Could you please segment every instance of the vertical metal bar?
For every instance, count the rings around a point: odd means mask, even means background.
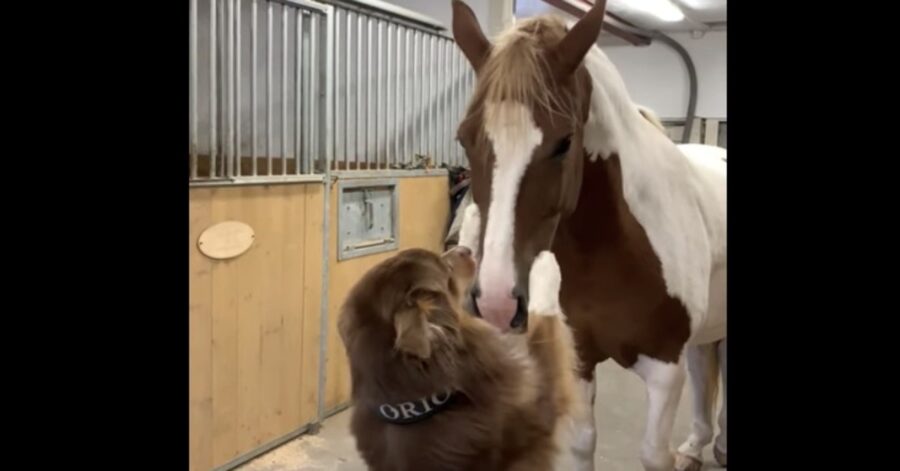
[[[302,137],[304,120],[303,111],[303,9],[297,8],[297,25],[294,29],[294,33],[296,37],[296,50],[294,53],[294,164],[299,173],[301,159],[303,159],[303,141]]]
[[[353,138],[353,144],[352,151],[350,144],[351,129],[355,130],[355,126],[351,126],[351,105],[355,106],[356,100],[351,100],[350,95],[352,72],[351,65],[353,57],[351,53],[352,47],[352,20],[349,10],[346,14],[346,41],[345,78],[346,83],[345,88],[346,104],[346,117],[345,121],[346,135],[346,153],[344,157],[344,169],[349,169],[349,157],[351,152],[354,154],[354,162],[356,159],[356,133],[352,132]],[[354,113],[353,118],[356,118]]]
[[[288,47],[288,9],[286,5],[282,5],[281,37],[282,41],[281,47],[282,51],[281,66],[281,153],[282,175],[287,175],[288,157],[287,132],[288,128],[287,117],[288,98],[287,93]]]
[[[197,0],[191,0],[190,7],[190,118],[190,139],[189,143],[190,161],[190,179],[197,179],[198,125],[198,101],[197,92],[198,88],[197,84],[198,78],[198,41],[197,37],[198,31],[198,9]]]
[[[390,160],[389,169],[396,162],[402,151],[401,142],[402,130],[401,125],[405,120],[405,108],[402,107],[403,101],[401,98],[402,73],[401,60],[401,40],[402,36],[400,24],[395,27],[396,35],[396,62],[395,89],[394,101],[395,101],[394,111],[395,117],[394,123],[395,129],[395,141],[394,152]],[[403,113],[404,119],[401,120],[401,113]]]
[[[312,132],[312,126],[315,119],[312,113],[312,105],[315,100],[313,93],[313,89],[312,80],[314,64],[311,60],[311,55],[314,49],[311,44],[312,38],[311,30],[314,23],[314,18],[310,14],[310,29],[309,38],[306,42],[305,53],[303,56],[303,92],[306,98],[303,103],[303,110],[304,122],[302,127],[303,139],[303,149],[304,159],[308,159],[313,153]]]
[[[421,117],[419,110],[420,102],[420,90],[423,85],[424,77],[420,68],[420,33],[417,31],[413,31],[413,67],[410,71],[410,79],[412,91],[412,121],[411,125],[412,131],[412,152],[406,155],[406,162],[411,160],[415,154],[419,152],[419,144],[421,140],[419,136],[421,129],[420,123]]]
[[[253,176],[258,176],[257,159],[257,150],[258,141],[257,136],[258,130],[257,111],[258,97],[257,93],[258,69],[258,15],[257,0],[252,0],[251,11],[251,60],[252,64],[251,71],[251,139],[252,143],[251,148],[252,168]]]
[[[367,22],[367,34],[366,38],[367,44],[366,67],[367,71],[366,118],[366,169],[371,170],[372,160],[376,160],[377,156],[377,141],[374,146],[370,144],[374,138],[378,138],[372,130],[372,126],[376,123],[373,117],[374,111],[374,105],[373,82],[377,80],[373,75],[373,70],[372,63],[374,42],[372,37],[373,35],[373,27],[374,19],[370,17]],[[374,155],[370,156],[370,149]]]
[[[319,74],[322,69],[319,65],[318,52],[318,44],[319,38],[318,29],[319,15],[310,15],[310,34],[308,67],[309,73],[309,86],[310,94],[308,100],[310,112],[310,135],[309,139],[311,151],[307,154],[306,163],[307,161],[306,171],[310,173],[313,160],[323,158],[320,142],[319,124],[322,120],[318,110],[321,97],[319,86]],[[325,103],[326,113],[330,110],[329,103]],[[330,64],[333,59],[326,57],[326,64]],[[329,121],[326,125],[327,131],[332,129]],[[328,42],[326,37],[326,47]],[[326,139],[326,148],[328,144]]]
[[[422,140],[420,147],[422,155],[429,155],[429,125],[430,101],[429,97],[430,83],[430,74],[431,74],[429,58],[429,50],[428,48],[430,36],[423,32],[422,39],[422,102],[421,106],[422,122],[421,136]]]
[[[437,50],[435,36],[429,34],[429,43],[428,66],[429,73],[428,86],[429,87],[428,100],[429,111],[428,118],[429,122],[428,131],[428,152],[431,162],[437,162],[436,142],[437,124],[436,115],[437,117],[437,71],[435,66],[437,62]]]
[[[325,404],[326,367],[328,346],[329,312],[329,301],[328,282],[323,282],[320,300],[320,340],[318,387],[318,416],[320,421],[324,418]],[[330,206],[331,182],[330,163],[333,156],[333,149],[332,145],[326,145],[326,157],[323,205],[323,237],[321,250],[322,260],[322,271],[321,275],[323,280],[329,280],[329,273],[328,269],[329,261],[330,227]],[[333,85],[332,66],[335,54],[334,43],[334,8],[327,5],[326,74],[325,82],[326,90],[326,103],[332,103],[334,92]],[[326,123],[331,123],[332,111],[330,104],[326,108]]]
[[[412,58],[411,55],[412,31],[408,28],[404,28],[406,33],[404,64],[405,68],[404,73],[404,108],[403,117],[404,149],[402,155],[400,156],[401,162],[405,161],[411,153],[410,128],[411,123],[414,119],[414,109],[411,107],[412,101],[413,88],[416,82],[413,76],[413,70],[410,66]],[[413,120],[409,119],[412,113]]]
[[[387,81],[383,73],[384,51],[383,35],[384,31],[383,26],[383,21],[378,20],[376,33],[377,37],[378,60],[377,61],[376,97],[375,113],[376,117],[374,121],[375,135],[375,146],[376,150],[375,161],[376,168],[380,168],[382,159],[386,156],[382,149],[382,144],[386,143],[385,136],[386,123],[381,119],[385,105],[382,93],[382,87]]]
[[[325,75],[324,79],[325,91],[325,95],[324,99],[325,105],[325,136],[330,136],[335,121],[334,103],[335,45],[335,12],[332,6],[327,11],[326,21],[325,58]],[[328,168],[334,156],[334,144],[333,139],[326,139],[324,157],[325,161],[323,166],[323,170]]]
[[[218,149],[218,137],[216,132],[218,128],[218,118],[219,114],[216,104],[218,97],[216,88],[218,77],[216,65],[216,56],[218,52],[216,45],[216,26],[218,18],[216,10],[216,4],[217,0],[209,0],[209,176],[211,178],[216,176],[216,152]]]
[[[226,135],[227,163],[224,171],[225,176],[234,176],[234,111],[235,113],[234,91],[234,0],[226,0],[226,18],[225,23],[227,30],[226,57],[227,62],[226,75],[227,84],[226,95],[227,108],[226,129]]]
[[[435,76],[436,94],[435,98],[436,102],[436,131],[435,135],[436,141],[435,162],[435,166],[438,167],[444,162],[446,157],[444,153],[445,146],[444,141],[445,130],[444,129],[444,114],[445,110],[444,101],[444,84],[446,76],[443,72],[444,56],[444,41],[436,36],[437,55],[435,68],[436,72]]]
[[[443,88],[445,97],[445,128],[445,143],[444,141],[446,161],[448,165],[453,166],[453,156],[452,122],[454,118],[452,116],[453,103],[452,99],[453,81],[452,82],[453,59],[452,52],[453,42],[449,40],[444,41],[446,71],[443,75],[445,78],[445,83]]]
[[[366,150],[365,133],[364,125],[365,121],[362,117],[362,99],[363,69],[362,65],[363,49],[363,36],[364,16],[361,14],[357,14],[357,65],[355,77],[357,81],[356,108],[356,119],[357,133],[356,137],[357,151],[357,155],[355,161],[356,165],[356,169],[360,169],[360,157],[364,156]]]
[[[235,145],[236,162],[235,175],[241,176],[241,146],[242,142],[241,133],[241,113],[242,109],[241,92],[241,77],[242,73],[241,64],[241,0],[235,0],[235,73],[234,77],[235,85]]]
[[[459,49],[453,48],[453,101],[454,105],[453,112],[453,147],[456,151],[456,160],[461,166],[462,162],[460,151],[461,147],[456,139],[456,129],[461,119],[462,112],[461,111],[464,105],[460,91],[459,84],[459,74],[460,68],[459,64],[460,56]]]
[[[269,177],[273,174],[272,169],[272,120],[273,116],[272,89],[273,39],[273,2],[267,2],[267,67],[266,71],[267,83],[266,91],[267,97],[267,120],[266,124],[267,140],[266,147],[268,162],[267,169]]]
[[[340,72],[340,64],[349,60],[349,56],[345,51],[342,53],[336,53],[334,75],[337,82],[336,87],[338,91],[335,95],[334,110],[335,114],[334,127],[334,141],[335,155],[345,154],[346,133],[346,115],[342,120],[340,116],[344,107],[341,101],[346,99],[346,91],[341,94],[343,76]],[[340,10],[334,12],[335,18],[332,24],[334,25],[334,31],[325,34],[333,34],[335,51],[341,51],[340,38],[341,40],[340,29],[341,25],[340,18]]]

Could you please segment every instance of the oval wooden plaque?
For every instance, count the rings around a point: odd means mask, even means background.
[[[255,236],[253,229],[245,223],[237,221],[225,221],[213,225],[204,230],[198,238],[198,248],[207,257],[220,260],[234,258],[244,253],[252,246]]]

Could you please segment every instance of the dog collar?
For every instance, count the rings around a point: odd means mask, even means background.
[[[442,392],[434,394],[411,401],[407,401],[398,403],[385,403],[381,404],[377,407],[376,412],[381,419],[387,422],[394,424],[403,425],[415,423],[425,420],[446,409],[459,394],[451,390],[447,390]]]

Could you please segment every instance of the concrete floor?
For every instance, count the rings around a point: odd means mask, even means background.
[[[643,382],[634,374],[620,368],[612,362],[607,362],[597,368],[597,395],[595,413],[598,434],[595,464],[597,471],[644,471],[638,458],[646,413],[646,396]],[[238,468],[237,471],[366,471],[366,467],[356,452],[354,440],[348,431],[349,411],[345,411],[325,420],[319,434],[302,436]],[[690,390],[686,384],[676,420],[672,446],[678,446],[689,434],[690,414]],[[703,471],[724,470],[717,466],[711,455],[711,447],[706,447]]]

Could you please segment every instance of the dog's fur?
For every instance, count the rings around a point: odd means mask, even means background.
[[[350,361],[354,406],[351,428],[362,456],[372,471],[477,470],[543,471],[566,468],[568,432],[571,420],[580,413],[574,374],[576,358],[571,333],[560,312],[556,298],[545,304],[549,312],[531,312],[526,335],[503,334],[482,320],[465,313],[460,304],[470,286],[476,270],[469,250],[457,247],[440,256],[420,249],[406,250],[374,267],[354,286],[342,310],[338,326]],[[380,404],[414,400],[449,388],[461,393],[448,408],[420,422],[404,425],[390,424],[374,413]],[[559,272],[553,255],[545,253],[550,281],[537,276],[541,283],[557,287],[548,291],[558,298]]]

